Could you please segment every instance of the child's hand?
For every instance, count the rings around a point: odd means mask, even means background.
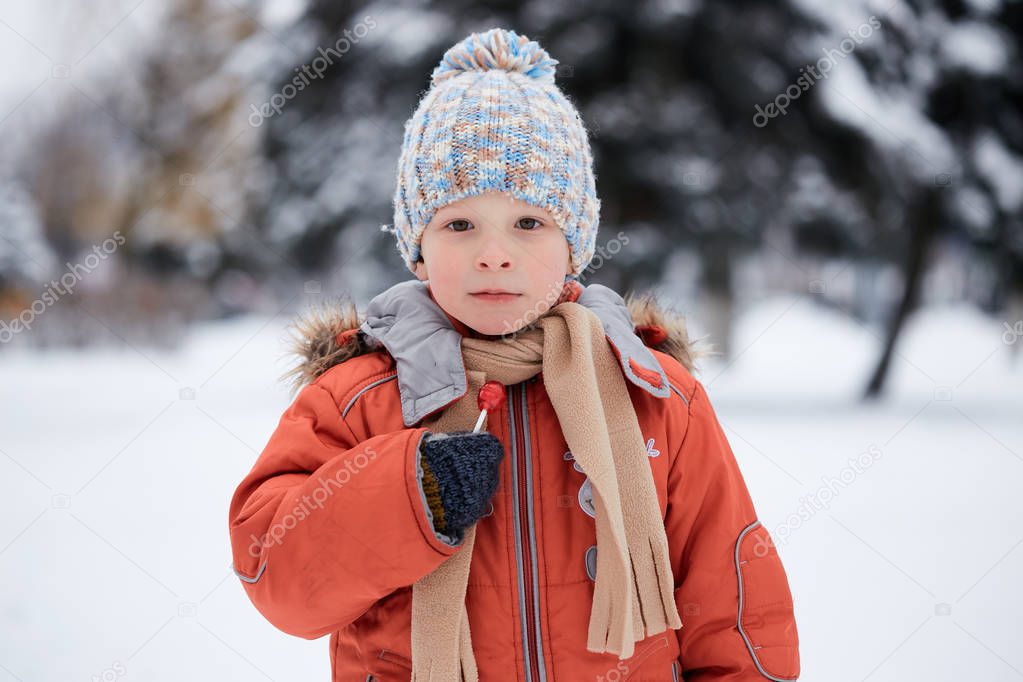
[[[498,438],[487,432],[458,431],[446,433],[429,433],[424,437],[421,447],[425,486],[430,475],[436,480],[443,509],[437,509],[433,501],[430,508],[434,510],[434,523],[437,530],[460,539],[463,531],[483,516],[488,509],[490,499],[496,490],[499,480],[499,464],[504,454],[503,446]]]

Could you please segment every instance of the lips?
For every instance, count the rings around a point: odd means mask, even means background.
[[[478,292],[474,292],[470,294],[476,300],[492,302],[507,302],[517,298],[522,294],[496,289],[486,289]]]

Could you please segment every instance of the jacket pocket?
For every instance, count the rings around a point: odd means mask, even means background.
[[[735,564],[738,580],[739,611],[738,618],[738,629],[759,671],[770,680],[780,681],[795,680],[799,674],[798,636],[794,616],[793,602],[785,571],[769,533],[758,521],[754,521],[740,533],[735,546]]]
[[[412,663],[411,659],[390,649],[383,648],[379,650],[377,657],[380,660],[385,661],[396,666],[402,667],[412,672]]]
[[[609,682],[616,680],[623,682],[646,682],[651,679],[660,682],[667,679],[674,679],[674,665],[679,654],[678,648],[671,645],[676,641],[673,630],[669,632],[651,636],[649,641],[637,642],[634,655],[617,663],[615,668],[604,676],[598,676],[598,680]],[[670,664],[671,678],[664,677],[665,672],[669,669]]]

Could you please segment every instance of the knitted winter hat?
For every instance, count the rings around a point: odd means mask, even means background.
[[[594,255],[600,203],[596,195],[591,152],[585,128],[578,112],[554,83],[556,61],[536,43],[509,30],[497,28],[471,35],[448,49],[432,74],[431,85],[405,127],[394,198],[394,229],[399,251],[409,270],[414,272],[423,231],[438,209],[449,203],[489,191],[502,191],[551,213],[570,245],[573,277],[580,275]]]

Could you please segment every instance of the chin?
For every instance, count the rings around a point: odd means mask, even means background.
[[[467,323],[467,325],[477,332],[482,334],[491,335],[500,335],[509,334],[517,330],[508,325],[502,320],[498,321],[478,321],[475,323]]]
[[[506,328],[502,325],[480,324],[469,324],[468,326],[478,333],[489,335],[500,335],[506,333]]]

